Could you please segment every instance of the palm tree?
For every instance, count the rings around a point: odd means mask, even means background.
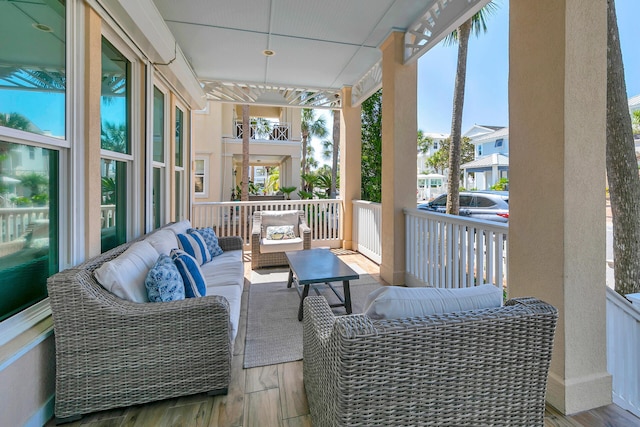
[[[245,103],[242,107],[242,171],[241,175],[242,179],[241,184],[241,201],[249,201],[249,189],[248,185],[249,181],[249,146],[250,126],[249,105]]]
[[[21,114],[16,112],[10,113],[0,113],[0,126],[6,127],[19,130],[28,131],[32,125],[31,121],[25,116]]]
[[[307,161],[307,146],[311,138],[315,137],[322,138],[326,137],[328,133],[326,126],[326,122],[325,118],[321,116],[316,119],[314,110],[306,108],[302,110],[301,132],[302,134],[302,157],[301,166],[303,174],[307,174],[311,171]]]
[[[458,215],[459,211],[460,163],[461,137],[461,130],[465,88],[468,44],[471,31],[477,36],[482,32],[486,32],[486,17],[497,9],[497,4],[490,2],[468,20],[463,23],[459,28],[446,37],[445,43],[451,45],[458,42],[458,55],[453,104],[452,123],[450,138],[451,139],[449,159],[448,190],[446,213]]]
[[[615,288],[618,293],[625,294],[640,292],[640,180],[635,152],[631,118],[629,114],[626,88],[614,0],[608,0],[608,49],[607,74],[606,165],[612,213]]]
[[[640,133],[640,110],[636,110],[632,112],[631,120],[632,119],[633,130],[634,134]]]
[[[340,112],[337,110],[333,110],[333,128],[332,139],[325,139],[322,141],[323,149],[323,158],[326,159],[332,158],[331,175],[331,182],[332,184],[328,194],[329,198],[336,198],[337,193],[336,189],[338,182],[337,178],[339,155],[340,133]]]
[[[432,138],[424,134],[424,133],[420,128],[417,132],[417,139],[418,153],[425,154],[427,154],[430,148],[433,147],[434,142]]]

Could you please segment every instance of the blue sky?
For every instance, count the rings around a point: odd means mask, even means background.
[[[508,0],[496,0],[499,8],[487,21],[487,32],[477,37],[472,35],[469,43],[466,88],[462,129],[463,133],[475,124],[508,126]],[[457,46],[445,46],[441,43],[420,58],[418,64],[418,127],[426,132],[450,133],[453,95],[457,56]],[[637,46],[636,22],[634,22],[640,14],[640,0],[616,0],[616,5],[626,78],[628,96],[640,95],[640,81],[638,74],[640,67],[640,51]]]

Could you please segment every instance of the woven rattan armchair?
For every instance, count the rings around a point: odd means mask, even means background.
[[[232,348],[229,320],[229,305],[225,297],[209,296],[162,303],[134,303],[119,298],[104,289],[95,279],[93,273],[99,266],[123,253],[134,242],[130,242],[117,247],[75,267],[56,274],[48,279],[48,290],[53,317],[56,349],[56,380],[55,415],[59,422],[70,421],[92,412],[198,393],[225,394],[229,385]],[[218,242],[224,251],[242,249],[242,239],[238,237],[221,237]]]
[[[506,426],[542,426],[545,407],[545,394],[557,314],[555,308],[535,298],[510,299],[504,307],[398,320],[371,320],[366,315],[334,316],[323,297],[307,297],[304,302],[304,343],[303,374],[313,425],[317,427],[362,426],[441,426],[472,427],[493,425]]]
[[[251,238],[251,251],[252,269],[273,266],[278,266],[287,265],[287,260],[285,255],[285,251],[298,250],[307,250],[311,248],[311,231],[306,222],[304,211],[300,210],[291,210],[287,211],[256,211],[253,215],[253,224]],[[273,247],[267,249],[263,243],[267,225],[282,225],[285,224],[293,225],[296,233],[295,243],[293,240],[280,242],[284,244],[280,250],[274,251]],[[283,218],[289,218],[288,222],[283,222]]]

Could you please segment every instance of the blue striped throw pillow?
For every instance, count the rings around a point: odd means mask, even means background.
[[[204,239],[196,230],[189,234],[179,234],[177,235],[180,246],[180,248],[193,257],[198,261],[199,265],[203,265],[213,259]]]
[[[198,263],[194,258],[184,251],[177,249],[173,249],[171,252],[171,257],[182,277],[185,289],[185,298],[192,298],[206,295],[206,283]]]
[[[214,230],[210,226],[205,228],[195,229],[190,229],[186,232],[190,234],[195,231],[200,234],[203,238],[212,257],[220,256],[223,252],[222,248],[219,245],[218,238]]]

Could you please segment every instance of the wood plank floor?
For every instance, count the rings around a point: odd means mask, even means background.
[[[312,426],[302,376],[302,361],[248,369],[242,369],[246,328],[248,289],[251,275],[250,262],[245,262],[245,288],[238,336],[236,340],[232,365],[232,381],[227,395],[211,397],[205,394],[190,396],[126,408],[111,410],[88,415],[78,422],[65,424],[69,427],[145,427],[149,426],[158,427],[295,427]],[[548,406],[545,416],[545,427],[640,427],[640,420],[614,404],[568,417]],[[363,256],[349,251],[336,251],[343,261],[355,264],[382,283],[377,265]],[[52,419],[46,427],[55,425]],[[244,261],[251,261],[248,253]]]

